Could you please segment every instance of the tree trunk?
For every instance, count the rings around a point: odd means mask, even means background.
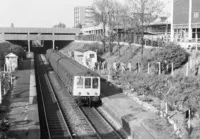
[[[103,50],[105,54],[106,50],[106,37],[105,32],[106,34],[105,28],[105,24],[103,24],[103,49],[105,50]]]
[[[144,45],[143,43],[144,41],[144,32],[142,30],[141,39],[141,54],[143,58]]]
[[[118,33],[118,38],[117,36],[118,40],[118,54],[120,58],[120,49],[119,36],[119,31]]]

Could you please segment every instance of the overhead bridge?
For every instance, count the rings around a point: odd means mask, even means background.
[[[7,27],[0,27],[0,40],[24,40],[22,41],[27,40],[28,42],[28,50],[30,53],[30,41],[35,40],[52,40],[53,45],[52,45],[54,50],[55,48],[55,42],[56,40],[60,40],[64,41],[64,40],[68,41],[72,41],[75,40],[75,35],[79,33],[80,31],[80,29],[72,28],[25,28]]]

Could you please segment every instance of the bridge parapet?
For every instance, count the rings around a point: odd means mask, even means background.
[[[26,34],[31,33],[49,33],[54,34],[52,33],[68,34],[76,34],[80,33],[80,29],[76,28],[24,28],[8,27],[0,27],[0,33],[28,33]]]
[[[31,34],[29,35],[13,34],[0,34],[0,40],[75,40],[75,36],[73,35],[35,35]]]
[[[52,40],[53,49],[55,49],[55,41],[58,40],[64,40],[71,41],[75,40],[75,35],[80,33],[80,29],[74,28],[25,28],[7,27],[0,27],[0,40],[27,40],[28,42],[28,52],[30,52],[30,46],[31,48],[30,41],[33,40]]]

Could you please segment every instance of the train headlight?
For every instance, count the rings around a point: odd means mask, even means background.
[[[87,92],[87,96],[88,95],[91,93]]]
[[[81,95],[81,92],[79,92],[79,95]]]
[[[95,93],[96,97],[98,94],[96,91]]]

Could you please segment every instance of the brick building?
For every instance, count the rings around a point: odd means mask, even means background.
[[[172,9],[172,19],[171,35],[171,39],[172,41],[181,42],[186,42],[190,41],[195,42],[197,41],[200,42],[200,0],[171,0],[173,1],[172,4],[173,8]]]

